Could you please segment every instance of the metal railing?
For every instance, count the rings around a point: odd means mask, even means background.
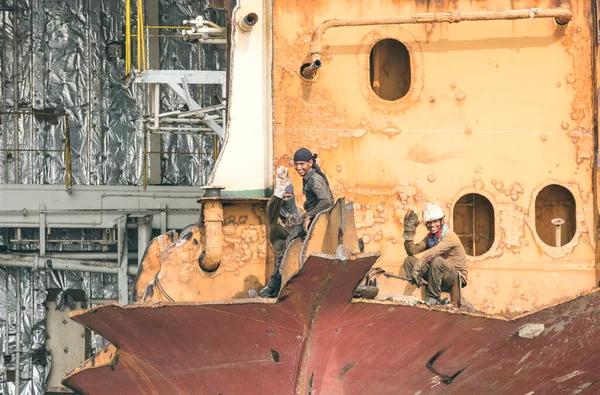
[[[212,134],[213,144],[213,153],[209,152],[193,151],[195,152],[187,151],[165,151],[161,150],[157,151],[148,150],[148,132],[144,132],[143,149],[143,162],[142,175],[143,189],[146,190],[148,183],[148,156],[152,154],[156,154],[163,155],[161,154],[178,155],[212,155],[215,162],[217,161],[219,150],[218,152],[219,142],[217,135]],[[186,132],[182,134],[189,134],[189,132]],[[198,132],[194,132],[193,134],[198,134]]]
[[[136,72],[141,72],[147,69],[147,63],[146,40],[148,37],[188,39],[194,37],[198,38],[198,33],[208,33],[212,36],[208,38],[200,38],[203,42],[215,44],[226,44],[225,32],[225,28],[221,27],[215,23],[201,18],[198,20],[183,21],[184,24],[189,22],[191,25],[183,26],[173,26],[165,25],[161,26],[144,24],[144,0],[136,0],[135,14],[132,14],[132,0],[126,0],[125,5],[125,74],[130,75],[133,66],[132,53],[132,39],[135,39],[136,53]],[[157,34],[148,34],[146,29],[181,29],[182,33],[173,35]],[[133,15],[137,17],[135,35],[132,31],[132,19]],[[202,31],[188,30],[195,24],[202,27]]]
[[[9,153],[14,153],[15,157],[15,161],[19,162],[19,153],[24,152],[34,153],[36,152],[43,153],[58,152],[62,153],[65,165],[65,188],[68,189],[73,185],[72,178],[70,143],[70,137],[69,114],[65,113],[58,113],[30,112],[16,111],[18,112],[0,112],[0,115],[5,116],[9,115],[12,116],[17,117],[25,115],[35,117],[39,116],[48,117],[64,118],[63,128],[64,136],[64,145],[62,149],[35,148],[10,148],[4,147],[0,148],[0,152]],[[16,165],[14,170],[15,172],[15,183],[20,183],[20,166]],[[14,138],[17,142],[19,140],[18,134],[15,134]],[[15,147],[19,147],[19,145],[15,143]],[[30,165],[34,162],[30,161]]]

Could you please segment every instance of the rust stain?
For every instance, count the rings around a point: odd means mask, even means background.
[[[336,378],[339,381],[341,381],[344,375],[355,366],[355,362],[351,362],[349,363],[343,367]]]

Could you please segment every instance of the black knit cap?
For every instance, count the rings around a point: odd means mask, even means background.
[[[317,154],[312,154],[308,149],[304,148],[299,148],[295,153],[293,158],[294,162],[307,162],[313,160],[312,168],[321,176],[322,176],[328,187],[329,185],[329,181],[316,162]]]
[[[307,162],[310,160],[314,160],[318,157],[315,153],[314,156],[308,149],[304,148],[299,148],[294,155],[294,159],[293,157],[294,162]]]

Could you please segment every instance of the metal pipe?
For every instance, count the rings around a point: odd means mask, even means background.
[[[7,121],[6,116],[7,112],[6,103],[6,74],[4,71],[2,74],[2,129],[3,132],[2,135],[3,143],[2,147],[6,149],[7,143]],[[2,70],[6,70],[5,58],[6,50],[6,40],[5,42],[6,34],[6,12],[2,12],[2,46],[1,61],[0,65]],[[6,155],[2,156],[3,161],[4,183],[8,183],[8,168],[6,160]],[[5,10],[6,8],[6,0],[2,0],[2,9]]]
[[[127,215],[124,215],[117,219],[118,256],[117,269],[117,282],[119,303],[122,305],[128,304],[128,277],[127,279],[128,265],[127,254],[128,254]]]
[[[147,161],[148,149],[147,144],[148,144],[146,131],[144,131],[143,140],[143,166],[142,170],[143,174],[142,173],[143,179],[142,177],[143,185],[143,189],[146,190],[147,184]]]
[[[136,37],[136,41],[137,59],[136,58],[137,71],[140,72],[141,70],[141,49],[140,40],[142,33],[142,26],[140,23],[140,5],[139,0],[136,1],[138,1],[136,13],[137,18],[136,29],[137,33]]]
[[[118,252],[107,252],[93,251],[87,252],[83,251],[71,252],[64,251],[66,252],[46,252],[45,257],[50,258],[57,258],[75,260],[86,260],[109,261],[116,262],[118,259]],[[136,260],[138,256],[136,252],[128,252],[128,260]]]
[[[301,68],[301,73],[304,78],[308,79],[312,79],[316,75],[317,71],[322,65],[322,61],[319,59],[314,59],[312,63],[308,64],[307,64]]]
[[[4,293],[5,311],[5,323],[4,327],[5,335],[5,339],[9,339],[9,326],[10,322],[9,318],[10,316],[8,295],[9,289],[9,275],[10,271],[9,268],[6,268],[5,273],[5,289]],[[4,365],[4,375],[5,387],[6,389],[8,384],[7,375],[8,367],[6,362]],[[7,343],[6,348],[6,354],[10,354],[9,350],[9,346]],[[5,392],[8,393],[8,391]],[[11,361],[6,361],[9,362]]]
[[[258,21],[259,19],[258,15],[255,13],[250,13],[246,15],[246,16],[239,20],[238,25],[241,31],[246,32],[250,31]]]
[[[147,60],[146,55],[146,47],[144,23],[144,7],[143,0],[138,0],[139,9],[138,22],[140,26],[140,33],[141,37],[139,38],[139,42],[141,46],[141,51],[142,61],[140,62],[141,66],[141,71],[146,70],[146,64]]]
[[[0,267],[26,268],[36,270],[56,270],[63,271],[68,270],[94,273],[117,274],[118,267],[115,263],[103,261],[92,261],[75,259],[53,258],[47,256],[42,258],[37,255],[11,254],[0,254]],[[126,272],[130,275],[137,275],[137,265],[129,265]]]
[[[310,53],[313,60],[320,59],[321,51],[321,37],[329,28],[338,27],[384,25],[411,24],[442,23],[445,22],[451,23],[455,23],[467,21],[480,21],[511,20],[541,18],[554,18],[558,24],[563,25],[568,23],[572,18],[572,11],[560,8],[548,9],[531,8],[531,9],[496,11],[467,12],[425,13],[420,13],[408,15],[388,16],[369,18],[335,18],[324,21],[317,27],[313,33],[310,48]]]
[[[69,119],[68,115],[65,119],[65,154],[64,152],[65,158],[65,187],[68,191],[72,184],[71,160],[70,149],[70,132]]]
[[[150,243],[152,238],[152,217],[150,214],[149,216],[139,217],[138,220],[138,245],[137,260],[138,264],[141,264],[144,255],[147,247]]]
[[[126,23],[125,32],[125,74],[129,75],[131,71],[131,0],[126,0],[125,5],[125,25]]]
[[[21,371],[20,363],[21,355],[20,344],[21,338],[20,334],[21,330],[21,321],[20,317],[21,313],[21,271],[19,267],[16,271],[16,314],[16,318],[15,341],[16,345],[15,352],[15,394],[20,395],[20,369]]]
[[[555,227],[555,246],[558,247],[562,246],[562,231],[561,227],[565,222],[565,220],[561,218],[556,218],[551,220],[552,223]]]
[[[13,3],[13,110],[18,111],[19,96],[18,91],[19,91],[18,64],[18,3]],[[19,140],[18,115],[13,115],[14,141],[14,146],[15,150],[19,150]],[[14,158],[15,185],[19,183],[20,165],[20,157],[18,153],[15,153]]]
[[[213,272],[217,270],[221,264],[222,254],[223,235],[222,231],[223,217],[222,201],[216,200],[214,201],[207,201],[203,202],[203,206],[205,233],[205,257],[199,262],[201,269],[209,272]],[[205,197],[210,196],[220,197],[220,187],[203,187]]]

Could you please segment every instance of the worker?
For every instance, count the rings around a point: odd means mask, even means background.
[[[287,168],[281,166],[277,172],[275,192],[271,198],[267,207],[267,216],[269,221],[270,239],[276,258],[275,269],[266,286],[258,292],[254,290],[249,291],[249,297],[276,297],[281,285],[281,275],[279,269],[285,250],[294,239],[305,237],[312,222],[317,214],[330,208],[333,204],[333,198],[327,178],[316,163],[317,155],[311,153],[307,148],[300,148],[294,155],[294,167],[303,180],[303,193],[306,199],[303,207],[305,212],[301,217],[301,221],[296,220],[297,216],[290,217],[285,229],[279,225],[275,219],[278,212],[277,202],[281,200],[282,193],[290,184],[290,179],[287,175]],[[293,196],[289,201],[294,201]],[[282,241],[285,236],[285,242]]]
[[[301,227],[303,222],[295,202],[294,188],[288,175],[288,168],[284,166],[280,166],[277,171],[276,183],[273,194],[267,204],[266,212],[269,240],[275,256],[275,265],[274,270],[265,287],[259,291],[249,290],[249,297],[276,297],[280,289],[281,283],[281,275],[279,270],[286,249],[289,244],[295,237],[290,237],[290,230],[295,229],[299,226]]]
[[[318,213],[328,209],[333,205],[333,196],[327,178],[316,162],[317,154],[312,154],[307,148],[301,148],[295,152],[293,159],[296,171],[303,178],[303,193],[306,199],[303,207],[305,211],[302,217],[304,219],[302,228],[297,230],[300,237],[307,233],[311,223]]]
[[[441,207],[433,203],[428,203],[423,211],[423,221],[429,232],[421,242],[414,244],[415,231],[420,222],[417,215],[412,209],[404,216],[404,230],[403,235],[405,250],[408,255],[404,261],[404,267],[407,276],[413,284],[420,288],[423,284],[423,279],[427,280],[427,298],[425,302],[429,305],[441,305],[441,292],[450,292],[460,272],[460,287],[466,286],[468,273],[466,265],[466,254],[463,246],[457,234],[450,230],[444,220],[445,216]],[[420,259],[414,256],[418,253],[423,253]]]

